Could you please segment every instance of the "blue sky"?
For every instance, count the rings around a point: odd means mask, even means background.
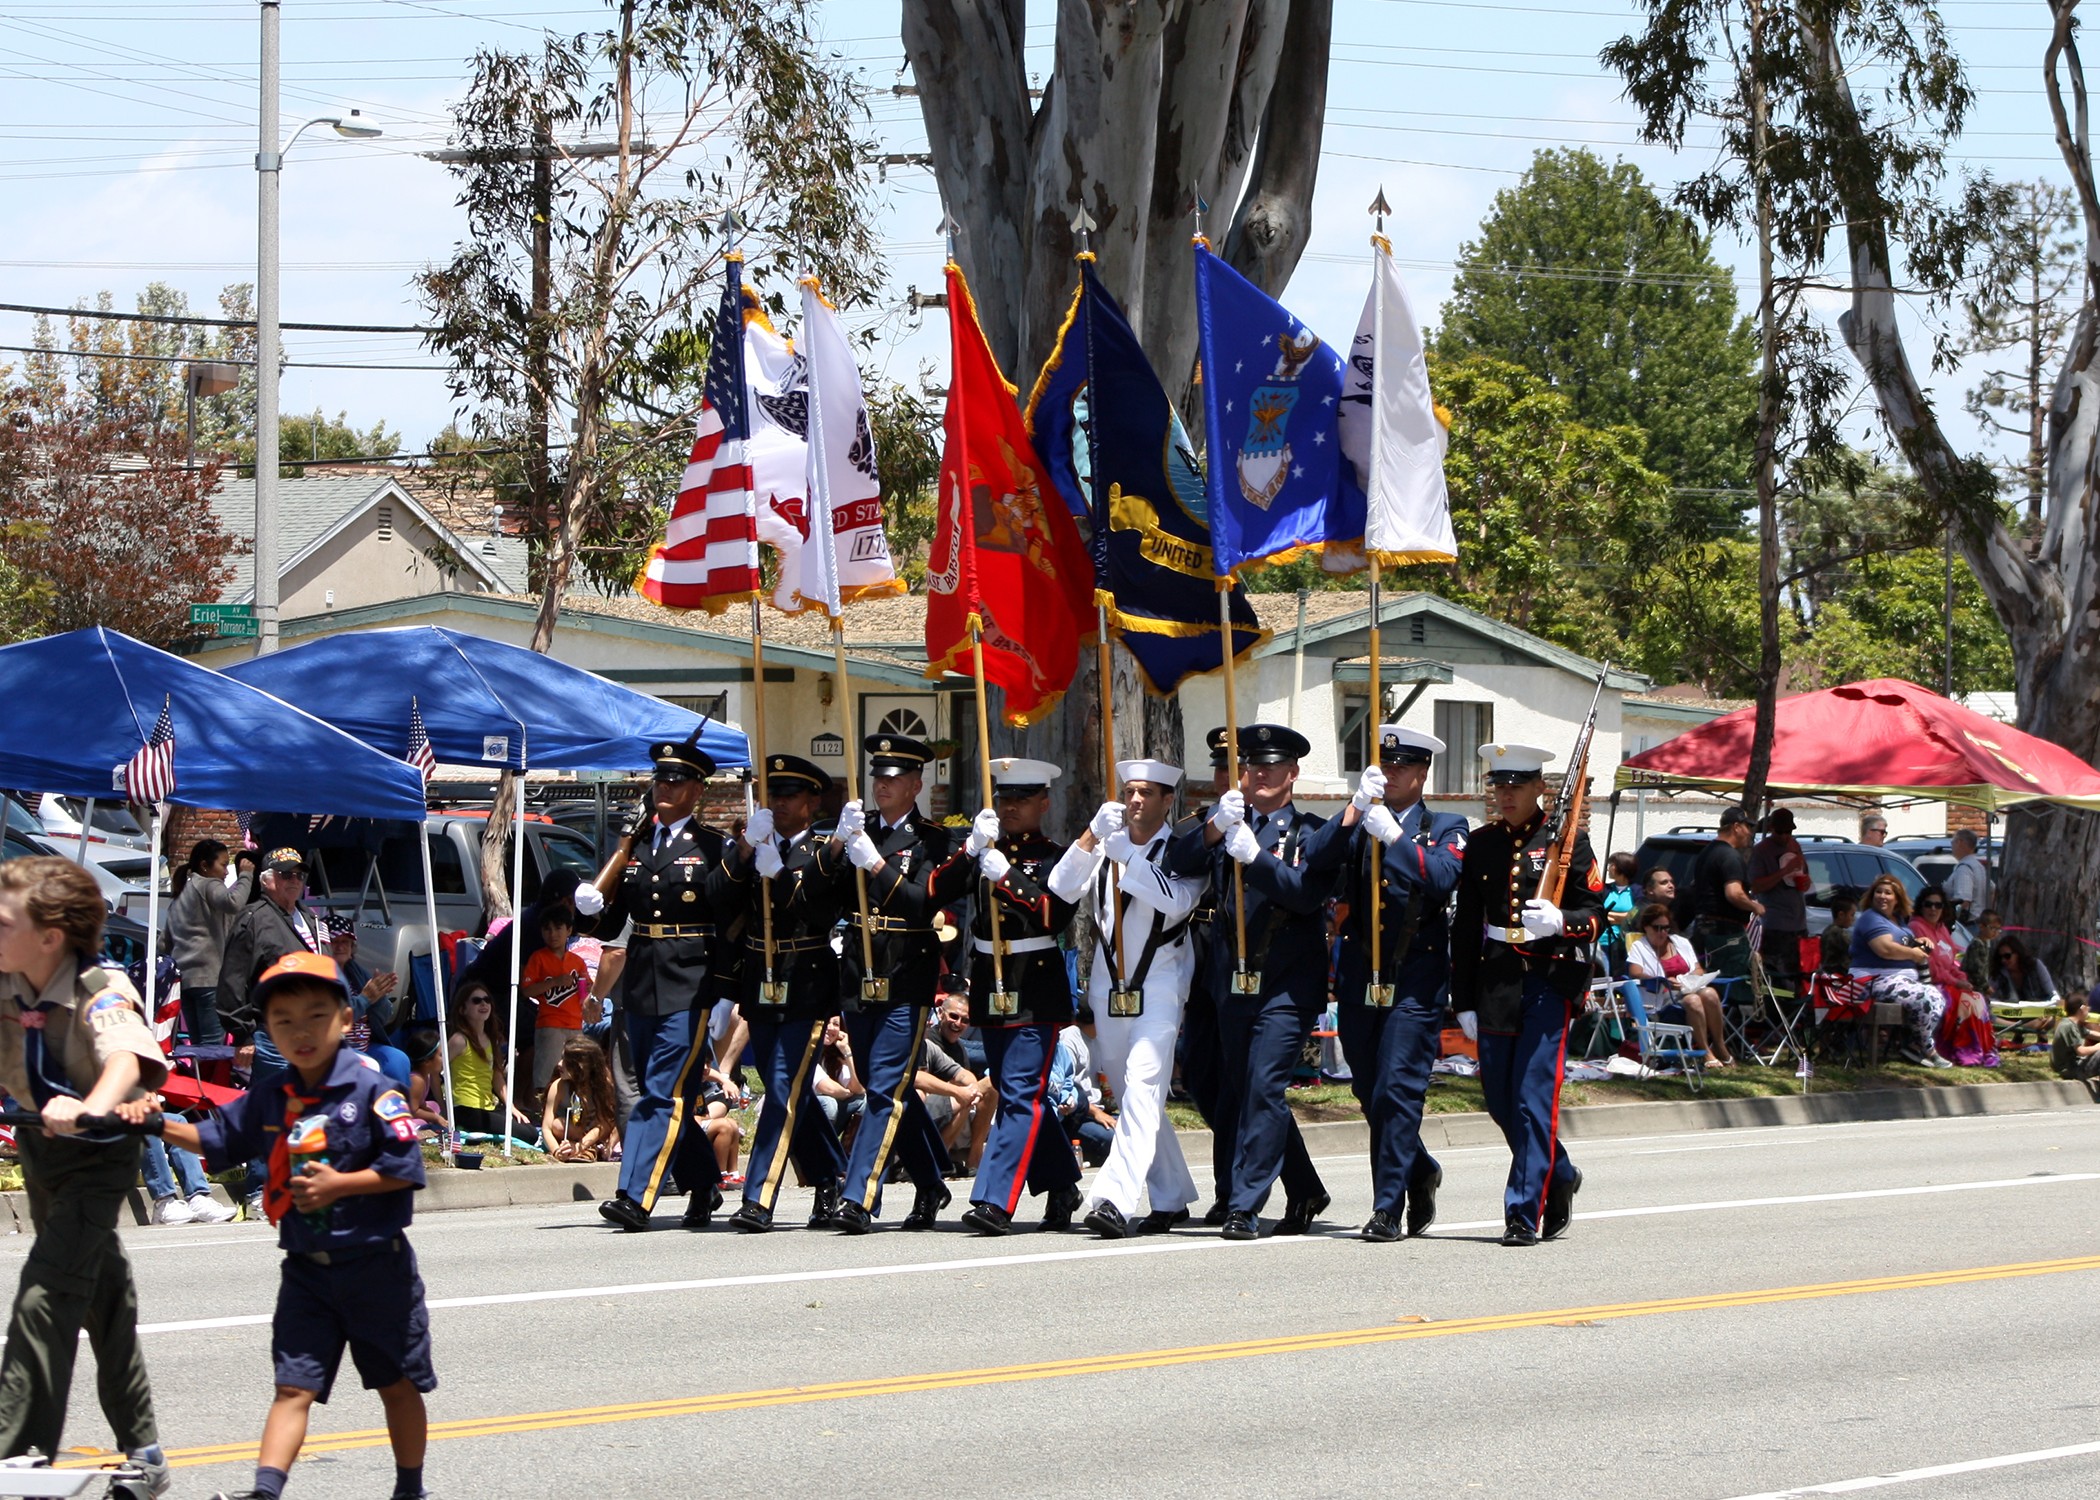
[[[257,6],[238,0],[12,0],[0,13],[0,195],[9,232],[0,249],[0,301],[63,305],[108,289],[125,309],[149,280],[169,281],[210,312],[221,284],[254,274]],[[1484,5],[1451,0],[1336,0],[1335,55],[1312,244],[1285,299],[1308,324],[1334,338],[1352,327],[1366,287],[1367,206],[1382,185],[1396,211],[1388,232],[1425,322],[1449,293],[1454,262],[1499,189],[1514,183],[1537,148],[1583,143],[1669,184],[1703,165],[1636,144],[1631,112],[1595,61],[1598,49],[1634,26],[1632,10],[1599,0]],[[388,134],[363,144],[309,133],[284,176],[284,317],[294,320],[395,324],[419,321],[407,278],[424,263],[445,259],[461,229],[448,174],[416,154],[442,144],[446,112],[477,46],[534,47],[542,27],[575,31],[601,22],[605,11],[577,0],[292,0],[283,5],[284,121],[358,109]],[[2049,13],[2041,0],[1952,0],[1943,9],[1981,98],[1958,157],[2009,178],[2062,177],[2039,79]],[[283,385],[285,411],[344,410],[360,427],[382,418],[417,449],[452,416],[442,380],[414,337],[288,335],[292,361],[416,368],[291,368]],[[934,289],[940,280],[939,207],[930,172],[905,167],[879,184],[891,292],[869,373],[909,380],[946,354],[941,314],[915,319],[903,305],[906,288]],[[820,0],[826,42],[881,90],[902,79],[897,0]],[[875,96],[875,129],[887,152],[924,150],[916,99]],[[1052,7],[1030,4],[1032,54],[1047,69]],[[0,312],[0,345],[27,343],[29,317]],[[1959,378],[1938,387],[1955,428],[1981,442],[1958,410]],[[1738,246],[1722,247],[1744,279],[1750,264]]]

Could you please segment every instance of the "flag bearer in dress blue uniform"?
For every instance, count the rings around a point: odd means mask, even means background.
[[[1238,738],[1244,787],[1223,793],[1199,840],[1185,839],[1167,853],[1170,873],[1210,876],[1214,899],[1211,988],[1217,1012],[1221,1049],[1221,1083],[1216,1110],[1217,1150],[1231,1142],[1232,1166],[1223,1235],[1241,1241],[1259,1236],[1259,1214],[1283,1168],[1293,1123],[1285,1093],[1317,1012],[1325,1004],[1327,967],[1323,907],[1334,881],[1343,840],[1313,840],[1324,820],[1294,808],[1290,795],[1309,741],[1286,725],[1256,724],[1242,727]],[[1304,1233],[1331,1200],[1321,1186],[1310,1197],[1289,1199],[1278,1233]],[[1233,874],[1236,865],[1245,881],[1247,951],[1240,961]]]
[[[1085,1000],[1094,1025],[1094,1057],[1119,1102],[1111,1151],[1096,1180],[1086,1226],[1107,1239],[1164,1231],[1185,1219],[1198,1193],[1165,1110],[1183,1009],[1195,963],[1189,920],[1208,883],[1202,876],[1172,876],[1160,864],[1170,839],[1167,817],[1183,773],[1177,766],[1142,758],[1117,764],[1124,800],[1104,803],[1052,873],[1052,893],[1086,907],[1096,938]],[[1149,1200],[1151,1212],[1141,1221],[1136,1218],[1140,1196]]]
[[[599,1206],[602,1217],[628,1231],[647,1230],[656,1200],[673,1185],[691,1195],[683,1222],[689,1229],[704,1226],[720,1201],[718,1166],[704,1134],[691,1120],[701,1088],[707,1045],[706,1016],[718,907],[729,895],[723,835],[700,824],[695,816],[714,763],[695,741],[661,743],[652,747],[651,807],[627,831],[594,885],[606,902],[600,930],[615,933],[630,918],[634,925],[621,982],[630,1051],[640,1095],[625,1127],[620,1181],[616,1196]]]
[[[1062,771],[1048,762],[1009,757],[991,761],[995,807],[979,811],[966,842],[936,871],[932,886],[937,907],[972,896],[970,1018],[982,1035],[999,1102],[963,1223],[982,1235],[1007,1235],[1025,1190],[1048,1195],[1043,1222],[1047,1229],[1068,1229],[1081,1201],[1078,1162],[1045,1098],[1056,1051],[1057,1032],[1075,1017],[1068,973],[1058,939],[1073,917],[1075,906],[1052,895],[1046,883],[1065,850],[1040,832],[1049,807],[1049,785]],[[996,998],[992,924],[980,883],[988,880],[999,914],[1005,999]]]
[[[1602,876],[1585,835],[1578,837],[1558,907],[1536,895],[1551,843],[1545,827],[1543,766],[1553,753],[1534,746],[1506,743],[1481,746],[1498,818],[1471,834],[1463,860],[1452,937],[1452,999],[1464,1027],[1477,1034],[1485,1107],[1509,1143],[1513,1158],[1505,1193],[1505,1245],[1519,1247],[1558,1237],[1568,1225],[1582,1178],[1557,1137],[1558,1111],[1570,1010],[1584,998],[1589,976],[1588,950],[1602,929]]]
[[[731,845],[726,866],[746,906],[740,1009],[749,1026],[752,1047],[765,1087],[746,1163],[743,1201],[729,1222],[743,1233],[769,1231],[790,1157],[816,1193],[809,1228],[835,1227],[844,1158],[834,1127],[817,1103],[814,1075],[828,1020],[840,1013],[840,964],[832,942],[853,882],[842,842],[814,822],[831,783],[828,774],[800,756],[772,755],[766,762],[769,808],[754,810],[740,839]],[[770,889],[774,954],[771,988],[767,982],[762,904]]]
[[[931,748],[918,738],[880,733],[863,741],[870,758],[871,812],[848,802],[838,825],[850,861],[866,875],[874,971],[866,972],[858,929],[863,919],[855,903],[842,955],[845,1030],[859,1064],[867,1102],[846,1169],[838,1227],[848,1234],[867,1233],[880,1209],[882,1181],[893,1160],[901,1163],[915,1186],[914,1205],[900,1227],[915,1231],[931,1229],[951,1197],[945,1184],[947,1148],[915,1085],[930,1010],[939,1000],[940,945],[932,924],[939,907],[930,892],[931,873],[949,856],[951,841],[946,830],[917,812],[925,765],[934,757]],[[872,978],[881,986],[872,994],[865,981]]]
[[[1421,1144],[1421,1124],[1426,1092],[1438,1051],[1449,975],[1447,902],[1458,882],[1468,830],[1463,816],[1431,812],[1421,800],[1432,759],[1446,748],[1435,736],[1391,723],[1378,729],[1378,765],[1366,771],[1349,807],[1329,826],[1347,840],[1348,918],[1343,930],[1338,975],[1338,1035],[1370,1132],[1374,1211],[1360,1232],[1365,1241],[1389,1242],[1425,1232],[1433,1221],[1441,1168]],[[1381,882],[1381,972],[1371,973],[1370,889],[1374,860]]]

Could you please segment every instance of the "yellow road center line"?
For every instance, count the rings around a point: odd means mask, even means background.
[[[981,1368],[954,1370],[562,1410],[467,1418],[430,1424],[432,1441],[489,1437],[597,1425],[1095,1375],[1270,1356],[1319,1352],[1407,1341],[1885,1293],[2100,1270],[2099,1255],[1814,1284],[1392,1325]],[[168,1450],[170,1465],[184,1467],[255,1460],[256,1443],[247,1442]],[[311,1435],[302,1455],[340,1452],[386,1445],[388,1433],[383,1428]],[[74,1459],[59,1467],[95,1467],[95,1459]]]

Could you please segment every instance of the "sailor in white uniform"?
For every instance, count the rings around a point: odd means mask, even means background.
[[[1118,1119],[1110,1154],[1095,1180],[1085,1225],[1106,1239],[1163,1231],[1186,1219],[1198,1193],[1166,1111],[1179,1030],[1196,960],[1189,919],[1205,891],[1204,878],[1169,875],[1160,863],[1171,831],[1171,809],[1183,770],[1156,760],[1126,760],[1117,764],[1124,800],[1102,804],[1085,833],[1068,849],[1049,878],[1052,894],[1085,908],[1097,938],[1085,995],[1095,1028],[1093,1055],[1118,1101]],[[1150,1213],[1137,1220],[1140,1196],[1149,1198]]]

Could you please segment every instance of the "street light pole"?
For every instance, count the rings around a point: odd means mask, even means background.
[[[279,111],[279,44],[280,0],[261,0],[261,37],[258,157],[257,403],[255,483],[256,512],[252,556],[259,656],[276,650],[279,641],[277,540],[279,465],[279,204],[281,163]]]

